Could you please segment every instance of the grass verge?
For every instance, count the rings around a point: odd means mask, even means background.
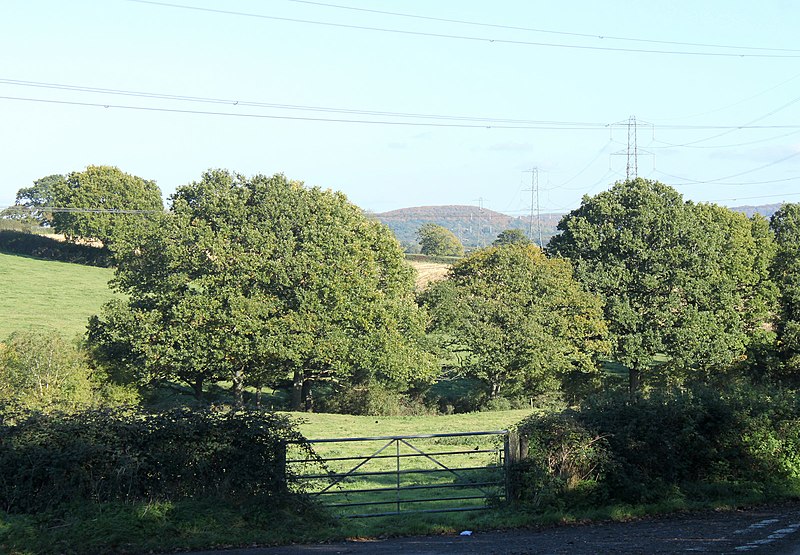
[[[10,515],[0,512],[0,552],[16,555],[139,553],[231,548],[412,535],[456,534],[463,530],[484,531],[529,527],[546,527],[602,521],[628,521],[647,517],[702,510],[731,510],[770,502],[775,503],[800,498],[800,490],[773,489],[768,492],[755,488],[747,495],[733,490],[713,500],[692,501],[679,496],[654,504],[634,506],[618,505],[576,510],[565,509],[540,512],[512,507],[470,513],[414,514],[366,519],[335,519],[321,511],[300,504],[277,511],[265,509],[256,503],[232,504],[218,500],[169,502],[141,504],[76,504],[36,515]]]

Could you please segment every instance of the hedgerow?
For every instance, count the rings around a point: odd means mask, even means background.
[[[30,256],[43,259],[82,264],[91,266],[110,267],[113,263],[113,257],[108,249],[88,245],[74,244],[37,234],[11,230],[0,229],[0,252]]]
[[[292,441],[309,448],[291,420],[285,416],[256,411],[221,411],[177,409],[162,413],[149,413],[137,408],[87,410],[71,414],[15,413],[8,411],[0,422],[0,509],[9,512],[36,513],[67,502],[84,500],[89,502],[175,500],[192,497],[238,499],[258,497],[268,503],[288,497],[293,478],[285,469],[285,444]]]
[[[800,403],[793,391],[763,388],[743,391],[717,392],[708,389],[656,395],[632,402],[622,397],[603,397],[589,400],[580,409],[547,416],[533,416],[518,424],[520,436],[527,440],[529,456],[517,469],[521,500],[538,504],[563,504],[565,499],[585,498],[586,492],[591,492],[592,498],[630,503],[650,503],[707,489],[709,485],[738,487],[744,483],[761,490],[797,483],[800,479]]]

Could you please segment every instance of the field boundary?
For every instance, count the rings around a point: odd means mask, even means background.
[[[434,513],[482,510],[503,504],[508,497],[508,464],[513,455],[508,430],[308,439],[311,446],[328,447],[331,454],[320,456],[317,469],[295,474],[298,479],[307,485],[308,493],[346,518],[362,518],[417,513]],[[458,442],[474,439],[494,440],[494,444],[466,448]],[[306,465],[310,462],[307,457],[287,458],[287,465]],[[337,448],[347,444],[347,454],[357,445],[358,454],[340,456]],[[377,511],[365,512],[375,507]]]

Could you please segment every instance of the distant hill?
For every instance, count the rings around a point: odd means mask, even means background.
[[[743,206],[731,207],[731,210],[743,213],[749,217],[751,217],[757,213],[769,219],[782,205],[780,202],[776,204],[771,204],[752,206],[747,205]]]
[[[469,205],[443,205],[439,206],[422,206],[399,209],[381,213],[376,213],[372,215],[389,227],[409,253],[418,247],[416,233],[420,226],[426,223],[434,223],[450,230],[457,235],[465,247],[472,248],[485,246],[491,244],[500,232],[506,229],[521,229],[527,233],[532,229],[534,237],[537,236],[535,215],[532,227],[529,215],[513,216],[485,208]],[[564,214],[554,213],[541,214],[543,244],[546,244],[557,232],[556,226]],[[769,219],[780,208],[781,203],[764,205],[731,207],[731,210],[743,213],[749,217],[757,213]]]
[[[521,229],[528,232],[530,227],[530,216],[512,216],[485,208],[467,205],[445,205],[443,206],[424,206],[407,208],[374,214],[374,216],[389,227],[407,248],[417,244],[416,233],[420,226],[426,223],[436,223],[454,232],[466,247],[481,247],[491,244],[500,232],[506,229]],[[545,244],[556,232],[556,226],[562,214],[542,214],[542,239]],[[532,232],[536,235],[535,218]]]

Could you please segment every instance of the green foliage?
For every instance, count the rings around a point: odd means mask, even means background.
[[[0,233],[0,252],[30,256],[42,259],[74,263],[92,266],[109,267],[112,263],[112,258],[108,249],[87,245],[69,243],[49,237],[34,233],[2,229]]]
[[[499,231],[507,229],[519,229],[527,232],[531,227],[530,215],[514,217],[484,207],[457,205],[411,207],[372,215],[390,228],[399,241],[404,245],[416,244],[416,250],[406,250],[406,252],[419,252],[417,230],[425,224],[436,224],[451,230],[466,248],[482,248],[491,244],[496,238]],[[545,244],[555,233],[560,214],[550,214],[541,214],[541,218],[537,218],[537,224],[541,224],[542,236]]]
[[[387,386],[379,382],[360,385],[348,385],[342,388],[336,388],[322,396],[317,408],[324,412],[358,415],[387,416],[411,416],[435,413],[435,410],[430,408],[420,399]]]
[[[54,190],[64,183],[65,176],[58,174],[54,174],[35,180],[33,186],[19,189],[16,195],[15,205],[9,213],[11,217],[33,221],[42,226],[48,226],[52,224],[52,213],[41,208],[48,207],[53,207]]]
[[[607,473],[611,465],[608,438],[590,429],[570,411],[532,416],[517,425],[516,432],[527,446],[527,458],[511,468],[514,498],[538,508],[562,506],[566,497],[574,500],[590,491],[600,494],[599,479]],[[592,501],[596,505],[605,499],[599,498]]]
[[[612,359],[629,367],[631,392],[649,385],[671,386],[691,382],[711,383],[725,378],[723,372],[746,358],[752,339],[763,342],[756,330],[764,324],[773,308],[775,292],[767,271],[772,251],[771,240],[761,220],[750,221],[742,215],[718,206],[685,202],[675,190],[663,184],[640,179],[615,184],[611,190],[584,199],[581,206],[563,218],[559,225],[562,234],[550,241],[549,252],[573,261],[577,278],[605,300],[605,312],[612,338]]]
[[[57,212],[53,214],[52,222],[56,230],[70,239],[97,240],[108,246],[113,239],[114,229],[123,222],[147,219],[149,210],[158,213],[164,209],[160,191],[155,182],[131,175],[111,166],[88,166],[84,172],[73,172],[64,179],[55,181],[51,186],[52,202],[59,208],[97,210],[146,211],[142,213],[127,214],[122,212]]]
[[[777,249],[773,269],[773,275],[780,291],[778,324],[779,350],[782,361],[781,377],[795,384],[800,383],[800,203],[785,204],[772,217],[771,226],[775,234]]]
[[[432,318],[432,330],[448,350],[459,357],[464,375],[481,381],[489,398],[523,396],[532,397],[547,391],[565,388],[583,374],[597,375],[596,357],[607,351],[606,328],[602,318],[602,305],[596,296],[587,292],[573,279],[570,264],[563,260],[548,260],[535,245],[514,244],[501,247],[493,247],[477,251],[452,267],[447,280],[432,284],[421,297]]]
[[[136,393],[124,387],[108,383],[105,374],[91,369],[84,352],[76,345],[65,341],[59,334],[49,331],[31,331],[17,331],[0,344],[0,397],[9,410],[33,410],[49,413],[57,411],[64,412],[74,412],[91,406],[129,404],[138,401]]]
[[[114,249],[118,263],[115,287],[129,298],[110,304],[90,323],[89,342],[98,360],[120,367],[142,384],[158,380],[179,380],[192,386],[200,397],[205,381],[231,380],[238,402],[245,382],[255,386],[280,383],[288,377],[293,380],[295,406],[313,407],[312,386],[328,383],[360,385],[378,381],[402,390],[410,383],[431,381],[435,364],[424,348],[424,314],[417,309],[413,296],[413,273],[388,228],[368,218],[342,194],[304,186],[281,175],[246,177],[215,169],[204,174],[202,180],[180,188],[172,197],[172,211],[161,215],[153,225],[131,225],[118,234]]]
[[[291,498],[277,506],[273,503],[260,504],[258,500],[232,500],[216,498],[202,498],[173,501],[91,503],[79,502],[69,503],[33,515],[0,513],[0,552],[11,555],[33,554],[44,555],[90,555],[118,553],[156,553],[196,551],[229,548],[235,546],[273,545],[309,541],[324,541],[339,533],[337,523],[316,507],[300,498]]]
[[[750,484],[763,491],[772,487],[794,483],[800,478],[800,405],[793,391],[767,389],[721,392],[706,389],[667,395],[654,395],[631,404],[617,397],[593,399],[578,411],[555,417],[534,416],[520,424],[521,433],[530,438],[530,462],[523,468],[531,485],[563,484],[561,467],[543,463],[555,453],[588,453],[586,460],[603,463],[580,468],[593,468],[590,478],[594,494],[602,498],[631,503],[657,502],[675,495],[708,493],[711,485]],[[538,494],[534,488],[525,494],[534,500]],[[586,479],[586,474],[577,473],[575,483]],[[597,452],[584,450],[590,444]]]
[[[425,255],[438,256],[462,256],[464,253],[464,248],[460,241],[453,232],[442,226],[431,223],[426,223],[417,230],[417,236],[421,247],[420,252]]]
[[[306,445],[288,417],[252,411],[222,412],[181,409],[156,414],[130,409],[88,410],[70,414],[22,413],[0,420],[0,508],[9,512],[38,512],[70,502],[82,501],[93,502],[159,500],[175,500],[193,497],[236,499],[258,498],[266,504],[286,497],[293,477],[285,474],[285,443],[291,441]]]
[[[0,398],[12,405],[46,412],[59,411],[72,411],[91,405],[94,400],[94,390],[90,370],[83,354],[74,346],[66,342],[58,335],[32,331],[14,333],[5,341],[0,344]]]
[[[493,243],[493,246],[502,246],[512,244],[520,244],[527,245],[533,242],[528,238],[523,230],[516,228],[514,229],[506,229],[499,234]]]

